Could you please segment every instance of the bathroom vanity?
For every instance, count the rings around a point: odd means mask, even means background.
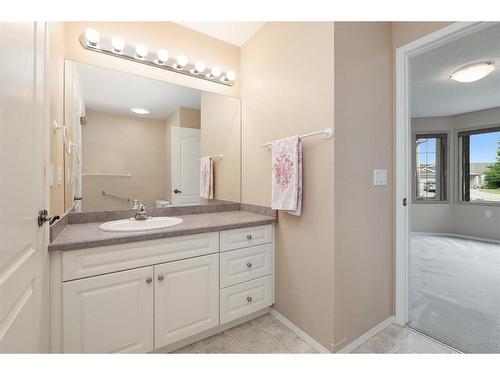
[[[184,220],[182,224],[159,230],[144,232],[104,232],[98,229],[100,223],[84,223],[67,225],[59,236],[49,245],[51,274],[51,351],[63,353],[145,353],[153,351],[167,352],[218,332],[268,311],[274,300],[274,217],[243,211],[229,211],[179,216]]]

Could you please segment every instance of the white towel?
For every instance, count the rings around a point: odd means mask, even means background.
[[[302,142],[298,136],[294,136],[272,142],[272,209],[285,210],[290,213],[298,216],[301,214],[302,202]]]
[[[207,199],[213,199],[213,162],[211,157],[205,157],[200,159],[200,197]]]

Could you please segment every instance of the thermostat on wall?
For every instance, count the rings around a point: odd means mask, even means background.
[[[387,185],[387,170],[383,169],[374,169],[374,186],[383,186]]]

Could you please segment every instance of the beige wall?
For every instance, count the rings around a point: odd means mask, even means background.
[[[61,131],[53,132],[52,125],[55,120],[60,126],[64,123],[63,112],[64,66],[65,47],[64,36],[64,23],[56,22],[49,22],[48,27],[49,42],[48,45],[48,67],[49,103],[49,123],[50,165],[54,173],[54,185],[50,187],[50,211],[51,215],[60,215],[64,213],[64,164],[63,141],[63,136]]]
[[[212,92],[239,97],[240,87],[240,49],[235,46],[171,22],[66,22],[66,48],[67,58],[80,62],[104,67],[199,89]],[[231,87],[149,66],[83,49],[79,42],[79,36],[89,27],[95,28],[101,35],[109,37],[116,35],[123,37],[128,44],[144,43],[153,51],[163,48],[168,50],[171,56],[182,54],[186,55],[191,63],[200,60],[209,67],[215,65],[219,66],[223,71],[234,70],[236,74],[235,86]]]
[[[456,173],[458,169],[457,161],[456,136],[457,131],[497,125],[500,121],[500,107],[452,116],[417,118],[412,119],[412,131],[416,132],[425,131],[445,131],[449,133],[448,182],[448,193],[449,201],[445,203],[417,203],[412,205],[412,218],[411,229],[416,232],[451,233],[500,240],[500,207],[458,203],[457,190],[458,183]],[[484,213],[485,209],[492,211],[492,218],[486,218]]]
[[[418,39],[437,30],[447,26],[454,22],[393,22],[393,42],[394,48],[398,48],[402,46]]]
[[[393,168],[392,77],[393,73],[392,58],[392,23],[370,22],[337,22],[335,26],[335,159],[335,270],[335,323],[336,351],[392,315],[393,309],[393,190],[392,184]],[[375,168],[388,170],[388,186],[373,186],[373,172]]]
[[[333,126],[333,23],[323,22],[295,22],[277,23],[271,22],[264,25],[242,48],[242,88],[242,202],[252,204],[271,206],[271,153],[261,148],[260,144],[297,134],[301,134]],[[291,321],[326,347],[330,349],[333,341],[333,302],[334,298],[333,277],[334,246],[333,226],[333,162],[334,142],[315,137],[304,141],[303,150],[304,154],[303,213],[298,217],[285,213],[279,213],[279,222],[276,228],[276,309]]]
[[[180,107],[179,110],[179,125],[182,127],[200,129],[201,123],[201,114],[199,109],[192,108]]]
[[[83,177],[83,211],[92,211],[110,209],[125,209],[131,207],[133,199],[138,199],[149,207],[154,207],[155,199],[165,199],[165,167],[166,163],[165,154],[165,126],[164,121],[147,119],[130,116],[91,111],[87,111],[87,125],[82,127],[83,150],[83,172],[94,173],[130,173],[133,177],[115,177],[87,176]],[[130,202],[102,196],[102,190],[121,196],[131,198]]]
[[[240,191],[240,154],[241,132],[241,119],[240,100],[232,97],[203,92],[201,99],[201,155],[203,156],[223,154],[223,159],[214,159],[214,199],[241,202]]]

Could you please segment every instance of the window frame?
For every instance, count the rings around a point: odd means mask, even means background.
[[[464,155],[462,151],[463,149],[463,137],[466,136],[496,132],[500,131],[500,124],[490,124],[472,128],[458,129],[456,131],[455,141],[457,146],[455,160],[457,161],[456,174],[456,196],[455,203],[464,205],[493,206],[497,207],[500,206],[500,201],[484,201],[478,200],[472,201],[468,200],[464,200],[464,184],[469,187],[468,192],[470,195],[470,179],[464,179]],[[468,167],[466,170],[470,168],[470,155],[465,155],[465,158],[469,157]],[[470,137],[467,142],[470,148]]]
[[[450,153],[450,131],[444,130],[435,130],[431,131],[413,131],[412,133],[412,202],[416,204],[450,204],[450,177],[449,171]],[[416,143],[418,138],[431,138],[442,139],[441,146],[441,154],[437,153],[436,156],[436,165],[438,165],[438,161],[439,159],[440,171],[440,177],[439,179],[441,187],[440,199],[432,198],[417,198],[417,191],[416,187],[417,181],[417,145]],[[438,186],[436,182],[436,190]]]

